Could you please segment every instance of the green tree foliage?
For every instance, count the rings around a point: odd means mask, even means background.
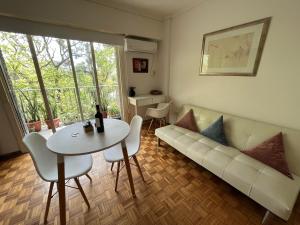
[[[80,117],[73,76],[71,68],[70,59],[67,43],[67,40],[63,39],[49,37],[33,36],[33,40],[49,102],[54,117],[59,117],[63,122],[68,123],[78,121]],[[27,122],[41,119],[47,119],[47,115],[45,109],[31,55],[27,42],[26,35],[13,33],[0,32],[0,46],[11,82],[20,108]],[[95,83],[94,79],[90,43],[81,41],[70,41],[71,47],[80,93],[80,97],[85,119],[93,117],[95,111],[96,93]],[[98,43],[94,43],[98,77],[101,90],[101,96],[102,102],[106,104],[106,108],[111,108],[111,114],[115,115],[119,114],[119,103],[118,86],[115,53],[115,47]]]

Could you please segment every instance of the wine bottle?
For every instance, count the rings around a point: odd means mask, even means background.
[[[95,123],[96,121],[95,125],[98,133],[100,133],[104,132],[104,126],[102,112],[101,114],[99,105],[96,105],[96,111],[97,111],[95,115],[95,121],[96,119]]]

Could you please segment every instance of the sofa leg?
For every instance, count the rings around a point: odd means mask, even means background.
[[[262,220],[262,224],[261,222],[262,225],[266,224],[266,221],[267,223],[269,216],[270,218],[271,212],[267,210]]]
[[[160,142],[160,138],[157,137],[157,150],[158,152],[160,145],[161,147]]]

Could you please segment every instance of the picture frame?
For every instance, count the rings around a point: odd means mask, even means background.
[[[144,73],[148,74],[149,70],[149,59],[147,58],[132,58],[132,69],[133,73]]]
[[[203,37],[200,65],[200,75],[211,76],[256,76],[259,66],[264,46],[271,21],[271,16],[266,18],[262,19],[224,29],[206,34]]]

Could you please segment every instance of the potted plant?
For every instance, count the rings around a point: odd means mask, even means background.
[[[108,113],[109,117],[114,118],[119,118],[120,116],[120,111],[119,107],[116,103],[112,103],[109,107],[108,105]]]
[[[107,110],[107,105],[106,105],[102,103],[101,104],[101,111],[103,118],[107,118],[108,113]]]
[[[52,115],[54,127],[56,128],[60,126],[60,119],[58,117],[57,109],[57,105],[55,104],[50,104],[50,107]],[[45,122],[47,125],[48,129],[52,129],[53,128],[52,125],[50,118],[49,118],[47,113],[45,111],[45,117],[44,115],[45,121]]]
[[[40,106],[39,101],[38,103],[37,95],[36,91],[34,91],[32,97],[26,95],[24,92],[20,90],[20,92],[24,98],[26,102],[23,102],[23,100],[24,99],[20,98],[21,102],[21,107],[24,114],[25,121],[30,132],[37,132],[41,131],[41,122],[39,114]]]
[[[103,92],[100,93],[102,93],[101,96],[101,111],[103,118],[107,118],[108,112],[107,114],[108,106],[108,99],[105,97]]]

